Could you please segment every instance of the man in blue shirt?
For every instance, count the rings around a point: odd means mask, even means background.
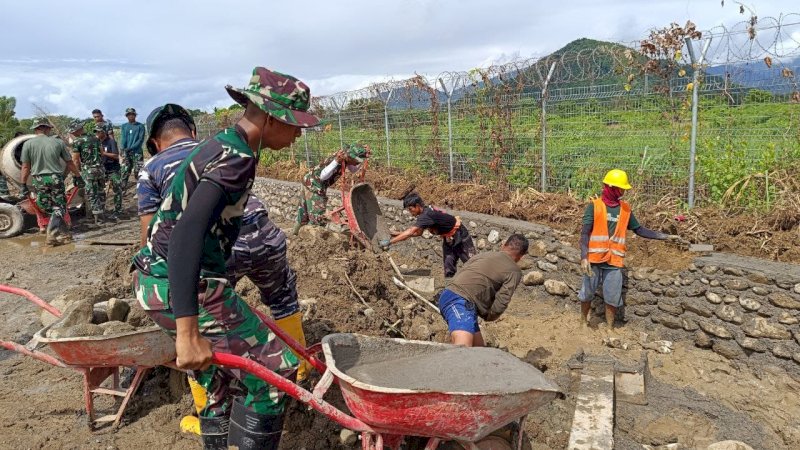
[[[137,114],[135,108],[126,108],[126,115],[128,122],[121,125],[120,154],[120,160],[121,168],[120,175],[123,191],[127,188],[130,174],[133,173],[135,177],[142,168],[143,160],[142,146],[144,142],[145,134],[145,125],[136,121]]]

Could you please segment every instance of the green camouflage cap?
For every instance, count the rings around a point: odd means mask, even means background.
[[[43,127],[54,128],[47,117],[38,117],[36,118],[35,118],[31,127],[31,130],[34,130],[40,127]]]
[[[347,156],[352,159],[355,160],[360,164],[369,156],[369,152],[366,146],[356,143],[350,144],[347,149]]]
[[[84,121],[79,119],[76,119],[71,122],[68,127],[68,132],[73,133],[79,129],[83,129],[84,125]]]
[[[268,114],[284,123],[304,128],[317,126],[320,122],[319,118],[307,112],[310,105],[310,89],[306,84],[294,77],[261,67],[256,67],[253,71],[248,87],[242,89],[238,89],[231,86],[226,86],[227,93],[239,104],[246,107],[248,101],[253,103]]]
[[[131,107],[126,109],[125,114],[126,116],[130,114],[138,115],[137,114],[136,109]]]
[[[162,106],[156,107],[148,116],[146,122],[147,135],[146,140],[146,145],[150,154],[154,156],[158,152],[151,140],[157,133],[161,125],[165,122],[174,118],[178,118],[184,121],[192,131],[196,131],[196,125],[190,113],[180,105],[168,103]]]

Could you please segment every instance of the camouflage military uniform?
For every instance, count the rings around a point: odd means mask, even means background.
[[[45,135],[40,135],[25,142],[22,147],[21,158],[22,163],[30,164],[31,170],[31,184],[36,191],[36,204],[45,216],[49,216],[49,220],[40,222],[40,225],[53,225],[64,231],[65,217],[67,210],[62,163],[71,160],[65,144],[61,141]],[[34,123],[34,128],[38,126],[49,126],[46,117]]]
[[[336,156],[334,153],[304,175],[302,183],[301,195],[296,222],[302,225],[309,224],[321,226],[325,224],[325,216],[328,198],[327,195],[327,189],[337,181],[342,173],[340,169],[336,170],[328,180],[320,180],[322,170],[335,160]]]
[[[102,214],[105,209],[105,203],[106,199],[105,192],[105,173],[102,161],[101,152],[101,142],[95,137],[91,135],[84,135],[76,138],[72,145],[73,153],[78,153],[80,157],[81,169],[81,175],[86,184],[85,189],[85,193],[93,215]]]
[[[299,310],[296,287],[296,274],[289,266],[287,257],[286,234],[269,219],[266,207],[258,198],[251,194],[246,204],[242,221],[243,225],[238,238],[234,244],[232,254],[227,261],[228,278],[233,288],[243,276],[247,276],[261,292],[261,302],[270,307],[271,313],[276,320],[295,314]]]
[[[354,143],[325,159],[317,166],[307,172],[303,179],[300,202],[296,222],[296,227],[310,223],[314,225],[324,225],[326,219],[325,215],[327,204],[327,189],[336,183],[346,167],[355,172],[369,155],[369,148],[363,145]],[[342,152],[344,160],[339,161],[336,156]],[[348,165],[354,163],[358,165]]]
[[[36,192],[36,204],[45,216],[49,216],[52,223],[57,217],[63,221],[67,206],[66,203],[64,177],[60,174],[33,175],[31,183]]]
[[[257,159],[246,143],[245,132],[239,128],[228,128],[197,145],[176,170],[168,192],[150,224],[147,245],[134,257],[133,262],[138,272],[134,280],[134,290],[140,304],[160,327],[174,335],[176,328],[175,317],[171,305],[167,255],[171,232],[180,219],[190,197],[202,179],[215,184],[225,192],[226,207],[206,233],[200,267],[198,317],[201,334],[212,342],[214,351],[231,353],[249,358],[285,377],[293,375],[298,367],[298,359],[269,329],[235,292],[226,276],[226,260],[239,233],[245,203],[254,178]],[[248,390],[243,404],[257,413],[276,415],[282,414],[286,399],[284,393],[254,376],[241,371],[212,366],[203,372],[195,372],[197,381],[208,393],[208,403],[200,414],[204,417],[219,417],[227,415],[232,404],[231,383],[235,378]]]
[[[7,182],[4,176],[0,173],[0,197],[5,197],[10,195],[8,188]]]

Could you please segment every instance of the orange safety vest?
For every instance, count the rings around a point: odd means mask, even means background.
[[[607,263],[616,267],[624,267],[624,260],[626,253],[626,233],[631,213],[631,209],[629,203],[620,200],[620,211],[614,235],[609,237],[607,211],[607,207],[600,198],[593,200],[594,210],[593,227],[589,241],[587,257],[590,263]]]

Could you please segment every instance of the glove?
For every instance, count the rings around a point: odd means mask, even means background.
[[[384,239],[379,241],[379,245],[382,250],[387,251],[389,248],[391,244],[391,243],[390,239]]]
[[[85,181],[79,176],[73,176],[73,183],[76,187],[80,188],[84,188],[86,185]]]
[[[583,274],[589,277],[593,277],[594,273],[592,269],[591,264],[588,260],[589,259],[582,259],[580,264],[581,266],[581,270]]]

